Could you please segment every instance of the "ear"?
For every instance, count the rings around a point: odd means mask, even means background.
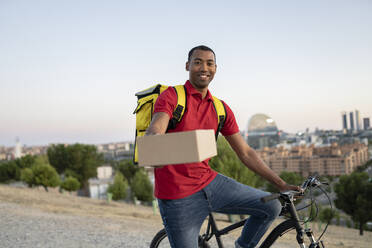
[[[186,66],[185,67],[186,71],[189,71],[189,62],[186,62]]]

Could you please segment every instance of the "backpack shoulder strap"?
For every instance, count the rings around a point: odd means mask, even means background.
[[[176,118],[178,122],[180,121],[185,111],[186,105],[186,91],[184,85],[176,85],[178,86],[174,86],[177,96],[177,105],[173,113],[173,118]]]
[[[213,97],[213,101],[214,105],[217,115],[218,123],[218,127],[215,136],[217,140],[218,136],[218,135],[221,130],[223,127],[224,123],[226,119],[226,112],[225,107],[222,101],[216,97],[214,95]]]
[[[173,112],[173,117],[169,122],[168,129],[174,129],[176,126],[181,120],[184,114],[186,107],[186,90],[184,86],[185,85],[177,85],[172,88],[174,88],[177,95],[177,104]]]

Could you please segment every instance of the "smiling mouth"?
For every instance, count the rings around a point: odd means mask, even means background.
[[[209,77],[209,75],[203,74],[199,75],[200,78],[204,80],[208,79]]]

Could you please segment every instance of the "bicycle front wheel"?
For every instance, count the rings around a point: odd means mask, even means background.
[[[150,245],[150,248],[169,248],[171,247],[169,241],[167,237],[167,234],[164,228],[156,234],[152,241]],[[210,248],[210,247],[207,242],[203,240],[201,236],[199,234],[198,243],[198,248]]]
[[[272,231],[263,242],[260,246],[259,248],[267,248],[271,247],[273,248],[276,246],[274,245],[273,245],[278,238],[283,235],[289,231],[293,229],[295,229],[295,222],[292,220],[290,219],[285,221],[280,224],[275,228]]]

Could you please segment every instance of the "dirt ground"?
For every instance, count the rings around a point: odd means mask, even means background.
[[[40,210],[46,213],[65,214],[81,216],[94,216],[95,218],[136,220],[137,224],[135,228],[141,231],[141,222],[145,226],[149,225],[161,228],[162,226],[160,215],[157,211],[154,212],[152,207],[135,205],[126,203],[92,199],[77,196],[66,193],[62,194],[55,190],[51,190],[48,192],[41,188],[33,189],[17,187],[12,187],[5,185],[0,185],[0,201],[18,204],[26,209],[31,208]],[[326,247],[329,248],[343,247],[348,248],[367,248],[372,247],[372,232],[367,232],[362,236],[359,235],[359,231],[355,229],[351,229],[337,226],[329,226],[327,231],[323,239]],[[293,247],[294,233],[293,231],[279,239],[282,246]],[[220,227],[228,224],[225,216],[216,216]],[[310,224],[314,230],[317,237],[321,232],[318,231],[318,225],[315,223]],[[240,231],[236,231],[229,234],[237,237]]]

